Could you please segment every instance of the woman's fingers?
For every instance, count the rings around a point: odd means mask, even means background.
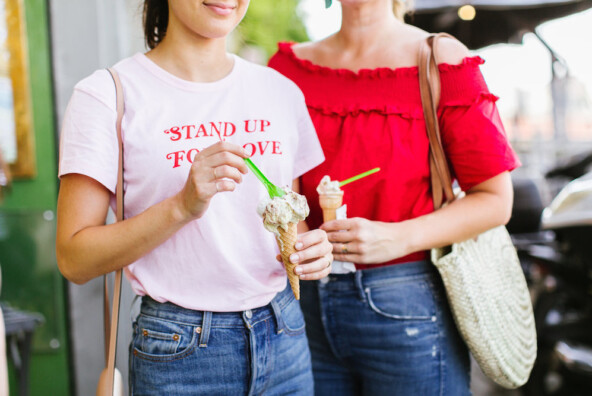
[[[186,184],[181,192],[180,209],[182,213],[195,218],[201,217],[206,210],[212,197],[216,194],[221,192],[234,191],[237,183],[242,183],[242,175],[247,173],[248,169],[243,159],[247,157],[246,153],[240,146],[226,142],[218,142],[195,155]]]
[[[290,261],[299,265],[293,270],[304,280],[314,280],[322,278],[326,276],[330,273],[333,257],[331,253],[332,245],[328,242],[325,231],[319,230],[314,230],[299,235],[298,240],[295,246],[297,251],[290,256]]]
[[[346,242],[342,243],[340,242],[338,243],[333,243],[333,255],[335,260],[341,261],[363,263],[365,262],[364,255],[365,249],[363,244],[358,242]]]
[[[213,156],[217,154],[222,152],[226,152],[234,154],[239,157],[243,158],[247,158],[248,156],[243,148],[235,144],[227,142],[218,142],[210,146],[209,146],[200,152],[200,155],[207,158],[208,157]]]
[[[331,271],[331,266],[333,259],[332,255],[328,254],[308,263],[299,265],[295,268],[295,272],[300,275],[300,279],[305,280],[317,280],[326,277]]]
[[[356,263],[367,264],[363,256],[359,254],[354,253],[344,254],[335,253],[333,254],[334,260],[340,261]]]
[[[325,242],[328,242],[327,238],[327,234],[325,231],[318,229],[312,230],[298,235],[298,240],[295,246],[296,250],[303,250],[315,245]]]
[[[329,241],[333,243],[337,243],[348,242],[353,240],[356,239],[357,234],[355,232],[351,231],[338,231],[334,232],[327,232],[327,237]]]
[[[194,167],[206,171],[206,168],[211,168],[216,169],[222,166],[228,166],[237,169],[239,173],[246,174],[248,169],[244,160],[247,156],[243,148],[235,144],[224,142],[219,142],[210,146],[203,150],[194,157]],[[218,175],[218,170],[215,174]]]
[[[297,243],[295,245],[297,251],[290,256],[290,261],[293,263],[303,263],[307,261],[312,260],[331,253],[332,247],[328,241],[325,232],[321,230],[313,230],[299,235]]]
[[[354,227],[355,223],[355,219],[342,219],[340,220],[333,220],[325,223],[321,225],[320,229],[326,231],[327,233],[332,232],[344,230],[348,230]]]
[[[214,182],[215,188],[215,193],[226,192],[234,191],[236,187],[236,183],[232,181],[228,180],[221,180]]]
[[[212,180],[230,179],[237,183],[242,183],[242,174],[238,169],[228,165],[220,165],[222,166],[212,167]]]
[[[218,152],[210,156],[204,158],[204,163],[208,166],[213,168],[217,168],[225,165],[237,169],[240,173],[245,174],[249,171],[243,157],[239,156],[232,152],[222,151],[223,152]]]
[[[243,159],[247,156],[241,147],[231,143],[225,142],[220,142],[208,147],[199,153],[194,157],[190,176],[197,198],[207,200],[217,193],[221,192],[232,191],[236,188],[235,183],[242,183],[242,174],[246,174],[248,169]]]
[[[332,251],[334,255],[344,255],[359,254],[363,252],[362,243],[358,242],[350,241],[348,242],[342,242],[332,243],[333,250]]]

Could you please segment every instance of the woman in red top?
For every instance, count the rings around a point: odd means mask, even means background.
[[[328,232],[336,260],[355,263],[356,271],[345,274],[333,274],[323,280],[303,285],[302,300],[312,354],[316,394],[363,395],[469,395],[469,355],[453,323],[441,281],[428,256],[429,249],[465,240],[508,221],[511,213],[512,189],[509,171],[520,165],[507,140],[495,103],[497,98],[490,93],[479,70],[482,58],[470,56],[463,44],[451,39],[441,39],[438,51],[442,91],[438,114],[444,148],[454,177],[467,196],[433,213],[428,156],[428,143],[420,97],[416,60],[418,47],[428,34],[402,22],[402,0],[342,0],[342,27],[337,33],[319,42],[299,44],[281,43],[269,65],[294,81],[303,91],[326,157],[325,162],[301,178],[302,189],[311,207],[308,223],[311,229],[320,227]],[[316,188],[324,174],[339,181],[373,167],[381,167],[380,172],[344,187],[344,198],[349,218],[323,223]]]

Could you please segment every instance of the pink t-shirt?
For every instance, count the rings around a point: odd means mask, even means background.
[[[242,146],[271,181],[280,186],[291,185],[292,181],[322,162],[324,158],[301,92],[294,83],[271,69],[250,63],[236,56],[232,72],[221,80],[210,83],[195,83],[178,78],[159,67],[143,54],[139,53],[118,63],[115,67],[121,77],[125,99],[125,112],[123,117],[125,218],[132,217],[181,190],[187,178],[193,155],[222,139]],[[160,302],[168,301],[190,309],[214,311],[238,311],[265,305],[286,286],[286,276],[282,264],[275,260],[278,250],[274,236],[265,230],[256,211],[257,203],[268,193],[253,174],[249,172],[234,192],[216,194],[203,217],[190,223],[161,245],[124,270],[136,294],[149,296]],[[115,127],[115,85],[106,70],[99,70],[77,84],[67,109],[61,133],[59,176],[76,172],[97,180],[113,193],[116,186],[118,148]]]

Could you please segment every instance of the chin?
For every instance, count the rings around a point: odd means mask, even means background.
[[[199,29],[201,30],[198,34],[206,38],[213,39],[217,39],[226,37],[235,29],[237,25],[233,25],[229,26],[211,26],[206,29]]]

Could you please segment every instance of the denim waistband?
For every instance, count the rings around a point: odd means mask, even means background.
[[[358,290],[359,293],[363,294],[363,290],[367,287],[375,286],[381,283],[386,283],[393,279],[411,278],[416,276],[437,275],[437,270],[430,260],[422,260],[362,270],[345,274],[331,274],[327,277],[319,281],[319,286],[336,290]]]
[[[352,280],[357,277],[362,278],[367,282],[371,282],[377,280],[381,280],[386,278],[399,277],[406,277],[428,273],[437,272],[436,268],[430,260],[422,260],[410,262],[361,270],[345,274],[329,274],[329,280],[346,281]]]
[[[275,317],[277,321],[281,323],[281,310],[295,298],[289,286],[282,291],[278,293],[268,305],[261,307],[242,311],[230,312],[217,312],[201,311],[184,308],[169,302],[160,303],[148,296],[143,296],[141,305],[140,314],[153,316],[164,320],[168,320],[189,325],[220,327],[244,327],[245,325],[249,328],[259,322]]]

